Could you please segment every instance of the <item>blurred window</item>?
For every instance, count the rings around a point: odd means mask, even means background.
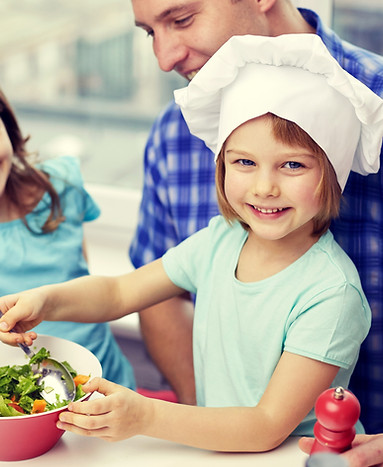
[[[334,0],[333,19],[333,29],[338,33],[340,37],[352,43],[377,53],[383,55],[383,0],[364,0],[361,2],[354,0]]]
[[[42,158],[65,154],[72,154],[81,158],[84,177],[87,183],[134,189],[142,189],[142,165],[144,146],[154,118],[172,97],[173,89],[184,86],[186,81],[174,73],[163,73],[159,69],[151,47],[151,38],[147,38],[145,32],[135,27],[129,0],[55,0],[53,9],[51,0],[0,0],[0,85],[14,107],[24,132],[31,135],[29,146],[30,151],[37,151]]]

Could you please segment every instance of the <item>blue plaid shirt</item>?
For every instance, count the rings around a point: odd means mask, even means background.
[[[154,123],[146,148],[144,161],[145,167],[144,188],[138,227],[130,249],[131,262],[138,267],[162,256],[165,252],[208,224],[210,218],[218,213],[215,188],[215,167],[213,155],[200,140],[190,134],[178,107],[173,101]],[[351,172],[345,191],[340,218],[332,225],[331,229],[336,239],[353,260],[359,271],[364,290],[369,300],[373,315],[371,331],[362,346],[358,363],[353,376],[351,387],[359,399],[362,407],[361,418],[368,433],[383,432],[383,185],[382,181],[383,171],[379,173],[365,177]],[[302,9],[301,13],[314,28],[342,67],[378,94],[383,97],[383,58],[343,41],[329,29],[325,27],[314,12]]]

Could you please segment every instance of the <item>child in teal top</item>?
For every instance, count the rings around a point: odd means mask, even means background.
[[[165,254],[162,258],[120,277],[84,277],[62,284],[2,297],[0,309],[5,315],[0,320],[0,340],[13,344],[19,339],[30,345],[36,336],[33,332],[9,333],[15,323],[26,332],[42,320],[75,320],[79,306],[87,318],[97,322],[118,318],[187,292],[196,293],[193,348],[198,407],[150,399],[97,377],[84,386],[85,391],[99,391],[107,397],[81,403],[71,403],[67,411],[60,414],[59,427],[79,434],[117,440],[140,434],[166,439],[206,449],[225,451],[266,451],[276,447],[291,434],[311,434],[314,419],[312,410],[318,396],[331,385],[347,385],[358,355],[360,345],[369,330],[371,313],[354,266],[327,229],[339,210],[341,193],[351,169],[363,174],[377,171],[383,130],[383,100],[342,70],[316,35],[290,34],[276,37],[246,36],[231,38],[204,66],[185,89],[176,92],[176,99],[192,132],[204,140],[217,157],[216,186],[222,215],[212,219],[210,225]]]
[[[101,212],[84,187],[78,160],[72,157],[63,157],[44,161],[34,166],[31,161],[32,155],[28,154],[25,146],[27,140],[23,138],[15,115],[4,94],[0,91],[0,151],[1,163],[0,198],[0,294],[7,294],[47,284],[63,282],[78,277],[89,274],[88,267],[84,253],[83,223],[97,218]],[[102,364],[104,377],[131,388],[136,387],[132,367],[119,348],[107,323],[42,322],[35,330],[36,332],[68,339],[86,347],[94,353]]]
[[[270,276],[253,282],[238,280],[236,272],[241,251],[250,234],[236,221],[230,227],[222,216],[217,216],[210,221],[209,225],[163,255],[163,265],[168,276],[177,286],[196,294],[195,312],[193,328],[193,356],[196,379],[197,405],[209,407],[254,406],[259,403],[281,358],[281,350],[333,365],[340,368],[330,386],[347,387],[358,356],[359,346],[366,336],[371,322],[370,308],[364,295],[355,266],[328,231],[301,256],[286,268]],[[316,419],[312,409],[293,434],[313,434],[313,427]],[[362,425],[358,423],[357,431],[363,432]]]

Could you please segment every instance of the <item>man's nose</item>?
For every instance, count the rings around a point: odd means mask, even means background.
[[[187,56],[188,51],[186,46],[182,42],[178,36],[174,34],[158,33],[154,40],[153,47],[154,52],[159,64],[160,69],[165,72],[169,72],[175,69],[177,64],[184,60]]]

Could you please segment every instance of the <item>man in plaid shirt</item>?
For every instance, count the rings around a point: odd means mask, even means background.
[[[309,10],[297,9],[287,0],[207,0],[191,1],[167,0],[163,3],[152,0],[132,0],[137,25],[153,36],[153,48],[162,71],[174,70],[189,80],[217,49],[232,35],[250,34],[277,35],[290,32],[310,32],[318,34],[341,66],[379,95],[383,97],[383,57],[354,46],[342,40],[332,31],[323,25],[318,15]],[[130,248],[130,256],[134,266],[139,267],[163,255],[165,251],[207,225],[211,217],[218,214],[214,182],[215,172],[214,157],[201,141],[190,134],[178,107],[173,101],[155,121],[145,151],[145,169],[144,188],[137,231]],[[356,264],[373,314],[371,331],[362,346],[359,360],[352,379],[352,387],[361,402],[362,410],[361,419],[368,433],[383,432],[383,200],[382,172],[365,177],[351,172],[345,191],[341,217],[330,227],[336,239]],[[175,390],[180,401],[186,403],[194,403],[191,336],[191,319],[179,310],[190,311],[192,300],[176,299],[140,313],[142,333],[152,357]]]

